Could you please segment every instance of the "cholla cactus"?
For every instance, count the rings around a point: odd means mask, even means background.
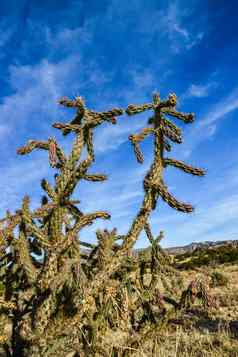
[[[9,211],[0,222],[0,245],[2,253],[7,247],[10,251],[1,256],[1,270],[4,283],[4,297],[1,303],[1,310],[10,325],[10,334],[3,335],[1,342],[9,355],[53,356],[57,354],[77,353],[95,356],[96,351],[100,351],[101,355],[106,354],[107,345],[102,343],[102,335],[121,325],[126,333],[125,341],[130,345],[137,344],[138,338],[132,338],[130,329],[134,327],[141,332],[144,338],[150,334],[146,325],[149,319],[152,328],[164,325],[168,318],[164,302],[169,303],[178,308],[179,304],[171,297],[158,290],[159,279],[165,289],[173,296],[173,284],[170,279],[177,274],[169,265],[169,257],[164,253],[159,244],[163,236],[162,232],[157,238],[153,237],[149,223],[149,217],[152,211],[156,209],[159,197],[176,210],[189,213],[194,209],[190,204],[180,202],[169,193],[163,179],[164,168],[169,165],[179,168],[188,173],[200,176],[204,175],[204,171],[190,166],[180,161],[164,157],[164,152],[172,150],[170,142],[182,143],[181,130],[164,116],[169,115],[189,123],[193,121],[193,115],[176,112],[176,94],[170,94],[166,100],[161,101],[159,94],[155,94],[151,103],[140,105],[129,105],[125,112],[129,115],[140,113],[146,110],[153,110],[154,114],[148,121],[149,127],[143,129],[140,134],[129,135],[138,162],[142,164],[145,160],[138,144],[149,135],[154,135],[154,160],[144,180],[144,198],[140,209],[126,235],[117,235],[117,229],[96,231],[97,245],[80,241],[79,234],[84,227],[92,224],[97,219],[110,219],[110,214],[102,211],[85,214],[77,205],[80,201],[70,199],[78,182],[84,180],[95,182],[106,181],[106,175],[97,173],[89,173],[88,170],[95,159],[93,140],[94,129],[106,121],[116,125],[116,117],[123,114],[123,110],[118,108],[103,112],[97,112],[87,109],[84,99],[78,96],[73,100],[61,97],[59,104],[76,109],[76,114],[73,120],[68,124],[56,123],[52,126],[60,130],[64,136],[74,132],[76,136],[71,153],[67,157],[54,138],[50,137],[47,141],[30,140],[16,152],[21,155],[27,154],[36,149],[48,150],[50,167],[59,170],[55,177],[55,187],[51,186],[46,179],[42,179],[41,186],[44,191],[40,207],[32,212],[30,208],[30,199],[27,195],[23,198],[22,207],[13,214]],[[149,261],[143,258],[140,262],[130,253],[143,228],[151,244]],[[149,285],[145,286],[142,281],[148,268],[152,279]],[[31,255],[44,252],[42,263]],[[80,160],[83,148],[87,150],[87,159]],[[14,229],[19,228],[18,239],[15,239]],[[82,251],[81,246],[90,250],[89,255]],[[156,304],[162,312],[158,314],[154,308]],[[122,240],[122,244],[117,244],[116,240]],[[117,347],[113,346],[113,351],[119,351]]]
[[[198,278],[193,280],[192,280],[187,289],[183,291],[180,301],[180,308],[188,308],[190,307],[192,303],[194,303],[196,298],[200,299],[202,303],[205,308],[217,307],[217,302],[216,302],[214,297],[209,294],[209,286],[207,282],[203,279],[202,278]]]
[[[99,113],[87,109],[81,97],[76,97],[74,101],[66,98],[61,99],[59,103],[68,107],[75,107],[77,112],[75,119],[69,124],[64,125],[59,123],[53,124],[56,128],[61,129],[65,136],[71,131],[75,132],[76,137],[71,154],[67,157],[54,138],[50,137],[48,141],[29,140],[26,146],[20,148],[17,152],[22,155],[30,153],[34,149],[48,150],[50,166],[60,171],[56,178],[56,184],[54,188],[43,178],[41,185],[47,196],[43,196],[41,207],[33,212],[29,209],[30,201],[28,196],[24,196],[22,208],[14,214],[8,213],[6,218],[1,221],[2,225],[0,235],[2,249],[10,247],[12,251],[1,259],[12,263],[11,268],[7,267],[4,277],[8,283],[5,293],[5,304],[12,312],[14,320],[18,315],[17,330],[22,329],[18,339],[29,339],[33,344],[36,336],[42,336],[56,308],[57,302],[57,297],[69,278],[73,265],[80,263],[80,253],[79,244],[75,242],[78,234],[82,228],[93,223],[96,218],[110,219],[110,215],[105,212],[96,212],[89,214],[83,214],[76,205],[79,201],[73,201],[69,198],[80,179],[91,181],[104,181],[108,178],[104,175],[88,173],[88,169],[94,160],[93,135],[94,128],[106,121],[116,124],[116,117],[122,114],[123,110],[116,108],[106,112]],[[40,264],[29,254],[43,249],[45,257],[43,264]],[[80,156],[85,145],[89,156],[79,163]],[[19,225],[19,238],[15,241],[13,231]],[[18,317],[28,312],[28,315],[21,319]],[[70,224],[73,218],[74,224],[70,229]],[[20,283],[17,274],[22,276]],[[63,232],[64,223],[67,231]],[[41,223],[41,227],[37,224],[36,220]],[[15,286],[12,285],[16,279]]]
[[[147,225],[150,214],[156,207],[159,196],[174,209],[186,213],[190,213],[194,210],[191,204],[185,203],[179,201],[169,193],[163,179],[163,170],[168,165],[173,165],[183,170],[194,175],[204,176],[205,170],[194,168],[180,161],[164,158],[164,153],[170,146],[169,140],[178,143],[182,142],[181,130],[164,116],[167,115],[174,117],[186,123],[192,123],[194,120],[194,114],[191,113],[187,114],[179,112],[175,109],[176,105],[176,94],[170,94],[166,100],[161,101],[159,94],[154,94],[152,103],[148,103],[141,105],[129,105],[125,112],[129,115],[133,115],[148,110],[154,110],[154,115],[148,121],[153,127],[143,129],[139,134],[129,136],[133,146],[138,163],[143,163],[143,156],[139,147],[139,142],[152,133],[154,137],[154,160],[144,180],[144,189],[145,193],[143,203],[128,232],[124,237],[121,248],[105,270],[99,273],[94,278],[94,284],[86,290],[89,293],[96,293],[107,279],[108,276],[119,267],[124,255],[132,248],[141,232]]]

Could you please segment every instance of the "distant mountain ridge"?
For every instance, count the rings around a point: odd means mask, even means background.
[[[204,248],[208,249],[211,248],[215,248],[226,245],[231,245],[238,246],[238,240],[225,240],[221,241],[211,241],[197,242],[193,242],[187,245],[183,246],[178,246],[166,248],[163,248],[167,253],[172,255],[183,254],[189,252],[193,253],[192,252],[197,249],[201,249]],[[150,248],[150,246],[143,248],[134,249],[132,250],[133,256],[135,253],[135,255],[146,250]],[[87,254],[91,253],[89,249],[81,249],[82,253]]]
[[[221,241],[211,241],[197,242],[193,242],[187,245],[184,246],[180,246],[168,248],[163,249],[166,251],[170,254],[174,255],[175,254],[182,254],[188,252],[192,252],[196,249],[203,248],[208,248],[206,249],[213,248],[217,248],[221,246],[228,245],[234,245],[234,246],[238,245],[238,240],[225,240]]]

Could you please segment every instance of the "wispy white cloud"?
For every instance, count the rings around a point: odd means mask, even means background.
[[[45,117],[48,122],[48,116],[56,116],[58,107],[57,104],[58,97],[62,96],[62,92],[70,79],[72,71],[74,71],[77,67],[79,62],[79,58],[71,57],[54,64],[44,60],[35,65],[25,65],[27,66],[13,65],[9,65],[9,86],[13,89],[13,93],[3,98],[0,107],[0,114],[2,122],[7,124],[9,130],[22,130],[28,121],[32,126],[34,120],[34,126],[40,125],[42,127],[47,124],[49,127],[49,122],[45,123],[41,119]]]
[[[206,187],[207,195],[202,197],[193,214],[189,215],[183,215],[171,209],[160,210],[160,217],[153,216],[150,221],[155,232],[158,232],[158,229],[164,229],[166,233],[166,239],[161,243],[165,246],[183,245],[193,241],[238,239],[237,230],[232,230],[237,219],[238,213],[238,195],[235,193],[227,192],[227,187],[220,187],[220,192],[217,191],[218,188],[215,181],[210,181]],[[227,184],[229,174],[222,178]]]
[[[207,97],[212,94],[213,91],[218,87],[218,83],[211,78],[205,83],[196,84],[192,83],[183,94],[179,96],[178,101],[178,105],[184,104],[183,103],[187,100],[188,100],[192,98],[203,98]]]
[[[44,178],[49,172],[49,168],[47,168],[47,164],[45,165],[42,164],[42,159],[37,158],[31,159],[24,161],[19,156],[19,161],[15,160],[12,164],[7,167],[1,167],[0,188],[1,193],[0,198],[0,207],[1,215],[5,215],[5,210],[10,209],[12,213],[16,209],[21,205],[21,201],[24,195],[27,194],[30,188],[32,189],[32,184],[33,186],[36,181],[40,189],[40,179]],[[31,202],[31,206],[36,206],[36,201],[35,196]]]
[[[200,120],[200,126],[202,127],[207,126],[211,124],[213,124],[218,121],[225,117],[226,115],[238,109],[238,87],[234,88],[230,94],[221,100],[215,105],[211,109],[206,116],[201,122]]]
[[[203,39],[208,30],[208,29],[204,22],[202,30],[201,29],[201,24],[196,23],[196,16],[194,17],[195,21],[191,21],[191,17],[195,15],[195,10],[190,3],[188,8],[183,2],[174,0],[176,1],[167,2],[166,6],[159,10],[147,12],[145,8],[143,11],[144,16],[138,19],[138,31],[148,36],[148,39],[154,38],[158,38],[162,46],[168,45],[168,47],[174,54],[179,53],[184,50],[188,51],[200,43]],[[148,17],[150,21],[147,21]]]
[[[0,209],[4,211],[10,207],[16,207],[16,202],[26,193],[24,191],[27,186],[27,191],[33,189],[35,180],[39,178],[43,178],[47,172],[47,158],[44,164],[39,158],[39,153],[33,152],[25,161],[19,157],[19,165],[16,159],[16,148],[26,144],[27,139],[47,140],[52,134],[51,122],[59,121],[59,107],[57,103],[58,98],[62,95],[68,84],[71,79],[71,75],[78,66],[80,60],[78,56],[76,57],[72,56],[56,63],[51,63],[45,59],[34,65],[10,65],[8,81],[12,90],[11,94],[2,98],[0,106],[0,115],[2,124],[0,126],[0,135],[2,148],[8,148],[4,152],[7,156],[9,164],[8,168],[1,168],[2,174],[0,180],[1,203]],[[44,137],[34,137],[32,130],[36,133],[38,130],[45,133]]]
[[[221,236],[220,229],[222,233],[222,231],[225,227],[225,231],[229,231],[229,226],[232,226],[237,218],[238,214],[238,194],[233,194],[233,195],[220,200],[217,200],[211,204],[202,207],[198,207],[196,215],[193,219],[187,220],[184,224],[180,224],[177,228],[176,235],[179,237],[183,237],[187,236],[189,231],[189,237],[192,241],[197,240],[208,240],[208,236],[213,235]]]
[[[135,69],[135,68],[131,70],[128,74],[132,79],[134,86],[137,88],[149,87],[155,84],[155,79],[153,73],[151,69]]]
[[[209,94],[210,90],[216,86],[216,83],[210,82],[212,83],[204,84],[205,85],[199,84],[191,84],[187,91],[187,95],[191,97],[199,97],[197,98],[207,97]]]
[[[187,50],[189,50],[195,46],[202,40],[205,35],[205,33],[204,32],[200,32],[198,33],[192,38],[190,37],[185,46]]]
[[[178,4],[178,2],[174,2],[169,4],[167,11],[161,17],[163,26],[162,27],[163,29],[168,35],[170,42],[171,49],[176,53],[181,51],[182,47],[189,50],[197,44],[202,40],[204,36],[204,32],[199,31],[195,33],[188,29],[184,23],[184,19],[186,18],[187,13],[186,9],[182,9]]]
[[[85,43],[90,43],[92,39],[92,34],[88,28],[87,23],[85,23],[83,27],[80,27],[72,29],[68,28],[64,28],[58,32],[54,33],[52,31],[48,26],[44,28],[46,40],[51,47],[55,48],[59,48],[63,45],[70,49],[70,47],[72,48],[75,44],[80,43],[80,44]]]
[[[167,21],[168,28],[168,32],[171,40],[173,40],[173,37],[175,33],[177,33],[183,37],[184,39],[188,40],[190,36],[188,31],[185,27],[184,28],[180,22],[181,20],[181,15],[177,4],[174,2],[175,3],[170,3],[170,4],[167,11],[167,15],[165,19],[166,23]]]
[[[183,152],[181,153],[181,157],[187,158],[191,155],[193,150],[202,142],[212,137],[216,133],[217,126],[220,121],[225,119],[227,115],[233,112],[238,109],[238,88],[236,87],[230,93],[208,109],[208,113],[202,117],[197,119],[196,123],[192,127],[187,130],[186,135],[186,139],[183,145]]]

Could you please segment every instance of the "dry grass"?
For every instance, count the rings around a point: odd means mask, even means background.
[[[182,272],[186,286],[197,277],[202,276],[207,280],[214,270],[220,272],[228,278],[228,284],[224,286],[211,287],[210,292],[217,300],[217,308],[214,308],[208,312],[204,310],[202,306],[197,303],[190,310],[178,312],[177,315],[170,319],[168,326],[160,333],[155,333],[145,342],[140,342],[136,349],[125,345],[125,334],[119,330],[112,334],[110,329],[103,339],[103,344],[108,345],[108,355],[104,357],[209,357],[238,357],[238,307],[238,265],[221,265],[211,268],[204,267],[194,270],[187,270]],[[99,352],[95,357],[100,357],[103,355]],[[117,347],[117,352],[113,351],[113,346]]]
[[[223,264],[214,269],[205,267],[191,271],[186,271],[182,272],[184,279],[188,283],[196,277],[201,276],[207,277],[215,270],[225,275],[228,279],[228,284],[225,286],[211,288],[211,294],[216,297],[218,304],[218,308],[211,311],[208,315],[204,314],[199,306],[195,307],[191,312],[182,318],[178,318],[176,328],[173,329],[173,321],[169,329],[161,336],[157,340],[155,344],[155,351],[153,355],[152,351],[148,355],[153,356],[164,357],[181,356],[185,357],[190,356],[199,357],[212,356],[216,357],[229,356],[233,357],[238,356],[238,265]]]
[[[238,265],[223,264],[214,268],[209,268],[205,267],[194,270],[187,270],[182,272],[186,285],[196,277],[201,276],[209,279],[210,274],[215,270],[223,274],[228,278],[228,282],[227,286],[215,287],[210,289],[210,293],[217,299],[218,307],[212,309],[208,314],[198,303],[190,310],[186,312],[179,312],[176,318],[171,319],[169,325],[161,334],[152,337],[146,344],[142,344],[136,349],[130,349],[125,346],[121,345],[121,354],[115,354],[111,351],[110,357],[130,356],[133,357],[138,356],[145,357],[206,357],[210,356],[215,357],[238,357]],[[111,342],[115,345],[120,346],[120,336],[111,336]]]
[[[168,329],[162,334],[157,336],[152,340],[148,342],[146,346],[141,344],[137,349],[130,348],[130,349],[125,346],[121,345],[121,354],[114,355],[112,350],[111,352],[110,357],[119,356],[123,356],[123,351],[127,351],[126,356],[134,357],[138,356],[143,357],[188,357],[209,357],[207,356],[221,357],[225,356],[234,357],[238,356],[238,340],[231,336],[230,332],[224,329],[221,329],[216,332],[202,331],[198,329],[192,328],[186,330],[183,326],[177,326],[174,330]],[[116,344],[119,348],[120,343]]]

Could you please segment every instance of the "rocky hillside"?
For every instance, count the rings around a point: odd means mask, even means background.
[[[228,240],[224,241],[211,241],[197,242],[193,242],[187,245],[183,246],[179,246],[167,248],[163,249],[172,255],[175,255],[187,253],[191,253],[198,249],[218,248],[222,246],[229,246],[233,245],[238,247],[238,240]],[[149,248],[150,247],[146,248],[142,248],[133,250],[133,254],[138,254]],[[85,254],[89,254],[90,250],[88,249],[82,249],[83,253]]]
[[[168,248],[165,249],[168,253],[173,255],[182,254],[189,252],[192,253],[194,250],[202,248],[201,249],[217,248],[222,246],[231,245],[238,246],[238,240],[227,240],[225,241],[213,241],[195,242],[191,243],[185,246],[181,246]]]

